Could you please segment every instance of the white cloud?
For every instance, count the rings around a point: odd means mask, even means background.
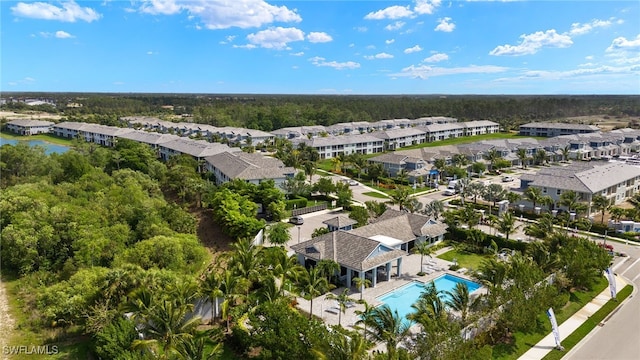
[[[366,60],[381,59],[389,59],[394,57],[393,55],[386,53],[382,52],[384,53],[379,53],[375,55],[364,56]]]
[[[102,15],[91,8],[79,6],[75,1],[71,0],[72,1],[62,2],[59,7],[50,3],[40,2],[36,2],[30,3],[20,2],[15,5],[11,9],[14,16],[38,19],[63,21],[64,22],[75,22],[79,20],[87,22],[91,22],[99,19]]]
[[[404,52],[406,54],[408,54],[422,51],[423,49],[418,45],[416,45],[410,48],[405,49]]]
[[[588,23],[583,24],[579,23],[573,23],[569,32],[570,35],[581,35],[586,34],[597,28],[604,28],[610,26],[615,19],[616,18],[612,18],[608,20],[601,20],[595,19]]]
[[[521,35],[521,42],[517,45],[509,45],[509,44],[498,46],[489,53],[491,55],[500,56],[504,55],[517,56],[534,54],[544,47],[566,48],[573,44],[571,37],[565,34],[558,34],[555,29],[551,29],[544,32],[540,31],[531,34]]]
[[[320,43],[329,42],[333,40],[331,36],[324,32],[310,32],[307,36],[307,40],[312,43]]]
[[[441,0],[416,0],[416,4],[414,8],[415,13],[420,14],[433,14],[436,8],[440,6],[441,2]]]
[[[349,48],[351,48],[355,47],[355,44],[354,43],[350,43],[349,46]]]
[[[61,30],[57,31],[56,30],[55,37],[58,38],[63,39],[68,38],[72,38],[76,37],[72,35],[71,34]]]
[[[407,77],[423,79],[428,79],[429,77],[444,76],[462,74],[483,74],[504,72],[508,70],[508,68],[497,66],[488,65],[482,66],[478,66],[472,65],[464,67],[449,68],[433,67],[426,65],[420,65],[418,66],[412,65],[402,69],[400,73],[390,74],[390,76],[397,77]]]
[[[371,20],[378,20],[389,19],[393,20],[413,16],[413,11],[410,10],[409,6],[404,6],[394,5],[396,6],[391,6],[381,10],[375,12],[371,12],[364,17],[364,19]]]
[[[449,17],[445,17],[438,20],[439,22],[435,29],[433,30],[437,31],[448,32],[452,32],[455,28],[455,24],[450,21],[453,20]]]
[[[384,29],[389,31],[393,31],[401,29],[406,23],[402,21],[397,21],[394,23],[390,24],[386,26],[385,27]]]
[[[235,45],[235,44],[231,46],[234,48],[252,49],[258,48],[257,47],[257,46],[253,44]]]
[[[385,40],[385,44],[389,45],[390,44],[391,44],[395,42],[395,39],[388,39],[390,40]]]
[[[186,10],[191,17],[198,17],[208,29],[224,29],[233,27],[246,28],[258,27],[275,22],[300,22],[302,19],[296,10],[291,10],[284,6],[274,6],[263,0],[236,0],[232,1],[220,0],[191,0],[187,1],[165,0],[145,0],[139,10],[145,13],[154,14],[173,15]]]
[[[605,50],[608,52],[614,52],[620,50],[640,50],[640,34],[634,39],[628,40],[624,37],[619,37],[613,40],[611,45]]]
[[[355,30],[359,32],[363,33],[368,31],[368,28],[363,26],[359,26],[361,27],[356,27]]]
[[[594,56],[592,55],[587,56],[585,58],[586,60],[590,60],[594,59]]]
[[[304,54],[305,53],[301,51],[301,52],[294,53],[290,53],[290,55],[295,56],[303,56]]]
[[[309,59],[313,65],[320,67],[331,67],[338,70],[351,69],[355,69],[360,67],[359,63],[351,61],[342,62],[330,61],[326,61],[326,59],[322,57],[317,57],[317,56]]]
[[[247,35],[247,40],[252,44],[265,48],[280,50],[287,48],[287,44],[291,42],[300,41],[304,41],[304,32],[296,28],[290,28],[274,27],[276,28],[271,28]]]
[[[438,62],[445,61],[449,59],[448,55],[444,53],[436,53],[428,57],[423,60],[424,62],[433,63]]]

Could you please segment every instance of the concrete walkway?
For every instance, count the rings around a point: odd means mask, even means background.
[[[558,326],[561,343],[579,327],[591,316],[596,312],[606,303],[611,299],[609,286],[598,295],[590,302],[564,322]],[[556,346],[554,336],[550,333],[519,358],[521,360],[537,360],[541,359],[554,350]],[[620,277],[616,275],[616,288],[618,291],[628,284]]]

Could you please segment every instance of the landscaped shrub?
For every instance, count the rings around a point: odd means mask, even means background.
[[[289,200],[286,201],[286,209],[289,210],[294,209],[303,208],[307,206],[308,200],[305,198],[300,197],[296,197],[296,198]]]

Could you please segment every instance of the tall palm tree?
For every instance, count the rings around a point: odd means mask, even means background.
[[[331,259],[323,259],[317,262],[316,267],[321,276],[324,276],[329,284],[331,284],[333,279],[340,271],[340,264],[335,261]]]
[[[548,162],[548,156],[545,150],[543,149],[537,149],[535,153],[534,154],[534,163],[538,165],[543,165]]]
[[[446,304],[452,309],[460,313],[460,317],[463,327],[468,325],[468,315],[477,304],[477,297],[476,301],[472,301],[469,291],[468,286],[464,283],[461,282],[456,284],[455,288],[451,291],[446,291],[450,298],[446,300]]]
[[[412,250],[412,253],[416,254],[420,254],[420,273],[424,273],[423,262],[424,256],[429,256],[430,258],[433,251],[433,247],[426,241],[422,241],[420,242],[416,242],[416,243]]]
[[[601,213],[601,223],[604,224],[604,220],[605,212],[610,209],[610,203],[609,199],[604,196],[600,194],[597,194],[593,196],[592,201],[592,207],[597,210],[602,212]]]
[[[430,202],[430,203],[426,205],[424,211],[423,209],[423,213],[434,218],[435,220],[439,220],[440,216],[444,211],[444,205],[442,201],[438,200],[434,200]]]
[[[221,305],[221,314],[226,322],[227,332],[230,332],[230,318],[229,313],[231,309],[236,303],[237,299],[241,298],[240,294],[240,290],[242,290],[242,279],[231,271],[227,269],[225,269],[220,276],[219,282],[220,280],[219,288],[223,295],[223,301]]]
[[[389,195],[390,199],[388,202],[390,204],[398,205],[401,212],[407,203],[411,194],[411,190],[407,187],[401,186],[396,189]]]
[[[438,158],[434,160],[432,167],[438,171],[438,180],[442,179],[441,173],[442,174],[443,174],[447,165],[446,162],[447,161],[443,158]]]
[[[425,285],[425,289],[420,295],[417,301],[411,306],[414,311],[407,316],[408,319],[414,321],[420,325],[424,332],[436,332],[444,327],[445,323],[448,322],[448,314],[446,310],[445,304],[442,300],[439,295],[440,292],[436,289],[434,283],[431,282]]]
[[[477,204],[477,198],[482,196],[485,190],[486,186],[481,182],[473,182],[466,188],[468,195],[468,196],[473,198],[474,204]]]
[[[619,222],[622,217],[623,217],[625,213],[625,209],[618,207],[611,207],[609,211],[610,211],[611,217],[612,217],[614,221]]]
[[[483,260],[480,265],[478,271],[474,274],[475,278],[488,288],[489,294],[488,293],[491,307],[494,307],[498,302],[499,297],[501,296],[504,290],[505,281],[507,280],[507,273],[508,269],[506,264],[502,262],[498,262],[495,258],[493,258]]]
[[[570,151],[570,147],[571,146],[567,145],[565,147],[561,149],[563,160],[565,162],[567,162],[569,159]]]
[[[484,159],[488,161],[490,166],[490,170],[493,171],[495,165],[502,157],[501,153],[496,149],[492,147],[483,157]]]
[[[581,200],[580,194],[572,190],[566,191],[562,193],[560,197],[559,204],[564,206],[570,211],[572,211],[578,214],[586,210],[587,206]]]
[[[178,344],[177,351],[177,359],[184,360],[212,360],[219,359],[223,353],[222,334],[214,329],[203,331],[197,331],[193,336]]]
[[[400,343],[409,335],[409,325],[400,316],[397,311],[392,311],[390,307],[386,304],[374,309],[366,324],[368,328],[368,333],[374,341],[376,341],[385,343],[389,360],[396,358],[397,348]]]
[[[492,184],[487,186],[482,196],[486,201],[490,202],[489,213],[490,215],[492,212],[492,210],[495,206],[497,202],[503,200],[506,195],[506,190],[499,184]]]
[[[351,162],[353,165],[357,173],[357,177],[359,181],[362,170],[366,167],[367,164],[366,159],[361,155],[363,154],[354,153],[352,156]]]
[[[367,302],[361,299],[359,302],[364,305],[363,310],[354,310],[355,314],[359,317],[355,324],[356,325],[363,325],[363,335],[366,342],[367,336],[367,323],[370,322],[376,307],[371,305]]]
[[[329,334],[330,340],[326,343],[326,348],[312,349],[315,356],[320,360],[365,360],[370,359],[368,352],[371,346],[358,332],[349,332],[345,334],[338,331],[336,331],[330,335]]]
[[[548,237],[552,235],[555,231],[554,226],[553,219],[551,215],[546,212],[542,217],[538,218],[537,222],[533,222],[525,226],[524,231],[526,235],[535,237],[543,239]]]
[[[301,277],[305,270],[298,262],[296,255],[288,256],[286,252],[282,247],[280,250],[273,253],[271,257],[269,257],[269,266],[272,268],[272,272],[274,276],[278,277],[281,287],[282,292],[284,292],[284,286],[287,281],[297,281]]]
[[[363,298],[364,289],[369,287],[370,285],[371,287],[371,280],[370,280],[365,277],[358,277],[360,276],[352,278],[352,282],[354,283],[355,287],[359,289],[360,294],[360,298],[361,302]]]
[[[322,276],[316,267],[311,267],[306,271],[305,275],[302,279],[301,289],[303,293],[308,296],[310,301],[310,305],[309,318],[311,318],[313,314],[313,298],[318,296],[322,294],[328,290],[329,286],[326,278]]]
[[[542,192],[540,188],[534,187],[529,186],[524,192],[524,198],[528,200],[533,203],[532,204],[533,209],[535,209],[537,203],[539,203],[542,197]]]
[[[521,163],[522,169],[525,169],[526,167],[528,158],[527,151],[525,148],[518,148],[517,151],[517,156]]]
[[[505,234],[506,240],[509,240],[509,236],[521,226],[515,224],[516,220],[513,216],[511,212],[506,212],[497,220],[497,228],[501,233]]]
[[[469,164],[470,163],[469,160],[465,154],[454,154],[452,158],[452,162],[454,166],[462,168]]]
[[[312,161],[308,160],[307,160],[302,163],[306,175],[309,177],[309,181],[311,182],[312,181],[312,177],[316,172],[316,163]]]
[[[349,288],[345,288],[341,293],[337,295],[332,293],[327,294],[325,298],[331,300],[335,300],[338,304],[340,310],[339,313],[339,324],[337,325],[341,326],[341,315],[346,312],[348,302],[353,302],[353,300],[348,296],[350,291],[350,289]]]
[[[246,238],[238,240],[231,245],[232,251],[229,260],[229,267],[236,274],[249,283],[249,287],[258,278],[263,269],[261,247],[252,244],[252,239]]]
[[[463,178],[459,179],[455,186],[459,191],[461,202],[464,206],[465,199],[466,197],[470,196],[470,192],[468,189],[471,183],[470,179],[468,178]]]
[[[211,303],[212,307],[212,311],[211,322],[216,318],[218,313],[219,313],[218,298],[222,298],[224,294],[221,289],[221,283],[219,274],[213,271],[208,274],[201,281],[200,286],[200,290],[201,294],[207,297]]]

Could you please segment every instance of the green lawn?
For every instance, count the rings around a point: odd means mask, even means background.
[[[476,142],[485,140],[506,139],[520,139],[524,138],[545,139],[544,137],[539,137],[521,136],[514,132],[510,133],[499,133],[470,136],[461,137],[419,144],[409,146],[397,149],[398,151],[402,150],[413,149],[417,149],[427,147],[433,147],[449,145],[457,145]]]
[[[633,286],[627,285],[617,295],[617,301],[612,299],[608,301],[605,305],[590,317],[570,335],[561,342],[562,346],[566,349],[564,352],[554,351],[550,352],[542,359],[547,360],[559,360],[578,343],[603,320],[617,308],[623,300],[629,296],[633,290]]]
[[[455,250],[452,250],[438,256],[440,258],[444,260],[451,261],[455,258],[461,268],[466,268],[470,270],[477,270],[482,260],[490,258],[490,255],[480,255],[472,253],[467,252],[463,252]]]
[[[369,191],[371,192],[364,192],[363,195],[366,195],[371,197],[384,199],[388,199],[388,196],[381,194],[377,192]]]
[[[537,322],[538,326],[536,330],[530,333],[526,333],[518,332],[514,333],[514,342],[511,344],[501,344],[494,347],[493,352],[493,359],[502,360],[513,360],[517,359],[551,332],[551,325],[545,312],[538,315]],[[602,292],[608,285],[606,278],[602,277],[594,287],[589,292],[576,292],[572,293],[567,304],[561,309],[554,309],[558,324],[561,324],[592,300],[595,296]],[[566,347],[564,341],[562,344]],[[563,355],[567,353],[558,353]],[[585,332],[582,337],[586,336]]]
[[[8,132],[0,132],[0,137],[7,139],[14,140],[39,140],[59,145],[73,146],[73,139],[68,139],[61,138],[50,134],[41,134],[28,136],[24,136],[18,135]]]

